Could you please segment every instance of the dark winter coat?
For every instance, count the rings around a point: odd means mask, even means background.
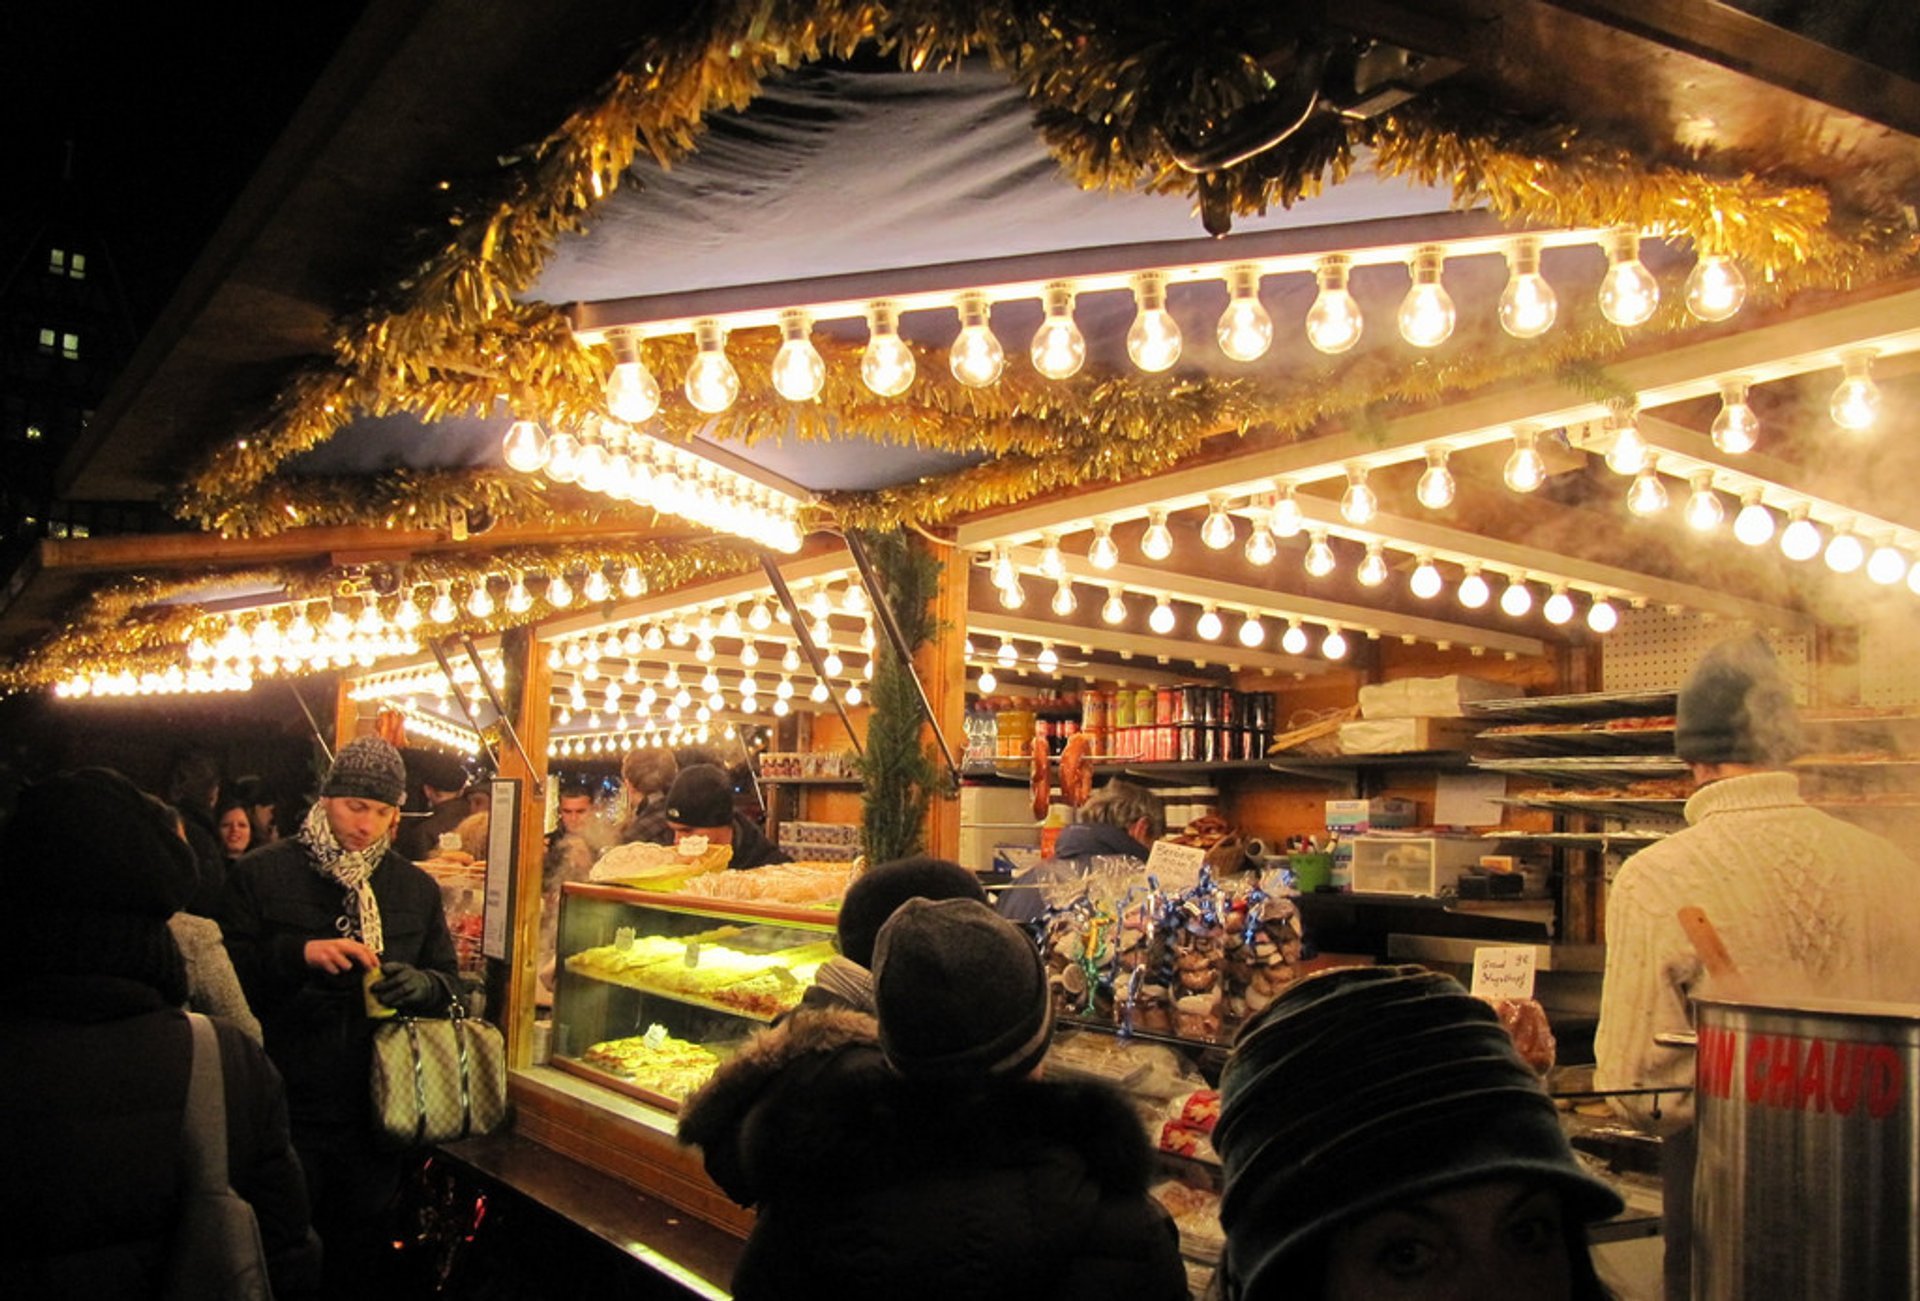
[[[761,827],[737,812],[732,818],[733,836],[729,867],[733,869],[750,869],[774,863],[790,862],[790,856],[767,837]]]
[[[469,815],[470,807],[465,795],[457,795],[436,804],[425,816],[403,819],[393,847],[404,857],[413,861],[425,860],[433,857],[443,833],[454,832]]]
[[[266,1050],[284,1077],[295,1130],[340,1126],[371,1131],[369,1082],[374,1021],[366,1016],[361,971],[327,975],[306,966],[303,949],[309,940],[338,938],[346,888],[314,871],[306,845],[294,837],[252,852],[239,861],[229,886],[222,928],[248,1000],[263,1028]],[[457,985],[456,954],[444,917],[440,887],[429,875],[390,849],[369,879],[381,915],[385,947],[381,958],[441,973]]]
[[[0,1162],[6,1177],[0,1180],[0,1295],[46,1301],[56,1298],[137,1298],[155,1296],[176,1211],[184,1114],[192,1051],[189,1021],[151,986],[119,975],[7,975],[0,989]],[[225,1081],[229,1181],[258,1215],[275,1294],[283,1300],[315,1293],[319,1284],[320,1246],[310,1227],[306,1191],[289,1139],[288,1117],[279,1079],[260,1047],[229,1023],[214,1019]]]
[[[1143,1128],[1122,1097],[1099,1085],[988,1079],[957,1086],[911,1082],[892,1071],[878,1051],[874,1019],[849,1011],[802,1012],[750,1041],[683,1110],[681,1140],[701,1145],[709,1173],[731,1197],[758,1212],[732,1284],[741,1301],[769,1298],[881,1298],[1079,1301],[1178,1301],[1188,1295],[1175,1227],[1149,1195],[1150,1155]]]

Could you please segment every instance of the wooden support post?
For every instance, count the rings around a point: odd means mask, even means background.
[[[965,646],[969,568],[963,553],[952,547],[929,543],[942,564],[934,601],[935,636],[916,655],[915,666],[932,710],[957,758],[965,753]],[[924,839],[928,854],[957,860],[960,840],[960,806],[957,798],[943,798],[937,793],[929,804]],[[933,745],[931,728],[923,728],[923,745]],[[939,765],[944,780],[944,764]]]
[[[517,832],[519,868],[511,911],[511,968],[508,974],[506,1015],[498,1018],[507,1036],[509,1063],[516,1069],[525,1069],[531,1062],[543,899],[542,882],[545,849],[544,786],[547,780],[544,758],[548,749],[551,675],[540,639],[529,629],[518,635],[510,634],[503,640],[502,651],[507,677],[505,698],[524,751],[508,745],[500,750],[498,775],[521,783],[520,820]]]
[[[350,697],[351,680],[343,675],[337,680],[333,725],[333,753],[338,754],[340,748],[360,734],[359,703]]]

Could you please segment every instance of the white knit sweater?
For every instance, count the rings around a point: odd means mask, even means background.
[[[1606,969],[1595,1049],[1597,1089],[1693,1084],[1694,1053],[1653,1043],[1655,1033],[1690,1030],[1689,994],[1707,992],[1701,966],[1675,915],[1687,904],[1702,908],[1757,997],[1857,998],[1920,1004],[1920,867],[1890,841],[1807,806],[1792,774],[1769,772],[1722,779],[1700,788],[1684,806],[1688,828],[1628,858],[1609,888],[1606,918]],[[1654,1120],[1650,1099],[1621,1100],[1620,1109],[1647,1128],[1668,1132],[1692,1120],[1692,1096],[1665,1095]]]

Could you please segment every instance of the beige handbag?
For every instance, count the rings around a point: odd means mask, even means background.
[[[469,1015],[456,997],[445,1020],[401,1016],[382,1024],[374,1031],[371,1092],[376,1131],[394,1146],[416,1147],[492,1132],[506,1121],[506,1063],[503,1037],[497,1027]]]

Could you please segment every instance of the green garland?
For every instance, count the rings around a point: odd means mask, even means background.
[[[864,782],[862,829],[869,862],[884,863],[923,852],[926,816],[940,770],[922,741],[922,711],[910,664],[903,664],[885,638],[876,647],[867,735],[861,769]],[[941,564],[922,544],[897,531],[861,535],[910,653],[926,645],[938,631],[932,612]]]

